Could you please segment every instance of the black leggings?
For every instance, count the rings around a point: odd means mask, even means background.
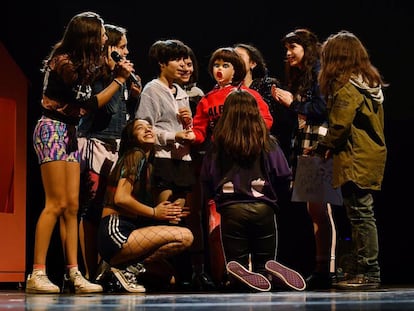
[[[264,267],[267,260],[276,260],[277,240],[277,226],[275,213],[273,208],[263,203],[238,203],[220,208],[221,220],[221,231],[224,255],[226,263],[233,260],[238,262],[247,268],[249,261],[249,253],[251,256],[252,267],[253,271],[261,273],[266,272]]]

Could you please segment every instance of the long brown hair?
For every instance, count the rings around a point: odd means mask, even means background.
[[[114,46],[118,46],[123,37],[127,35],[127,29],[123,27],[110,24],[106,24],[104,25],[106,32],[106,34],[108,38],[105,44],[103,51],[103,55],[107,56],[109,47]],[[113,78],[112,73],[113,75],[112,69],[109,65],[103,67],[102,73],[102,77],[104,81],[109,84],[112,80]]]
[[[139,141],[135,133],[135,124],[140,121],[137,119],[130,119],[122,130],[121,137],[119,152],[119,157],[117,162],[110,175],[109,182],[112,186],[116,186],[117,182],[121,175],[123,169],[125,175],[132,183],[137,172],[137,167],[142,159],[145,158],[145,148]]]
[[[319,70],[319,61],[321,45],[317,36],[310,30],[303,28],[299,28],[285,35],[281,41],[283,46],[295,43],[302,46],[304,50],[304,55],[301,64],[302,64],[301,68],[290,66],[288,62],[286,62],[285,69],[286,85],[293,94],[300,95],[304,95],[304,93],[312,87],[314,80],[317,80],[317,70]]]
[[[321,92],[326,96],[332,93],[332,82],[336,82],[340,87],[347,83],[352,76],[360,76],[367,85],[371,87],[380,86],[388,86],[383,80],[377,68],[371,64],[369,55],[367,50],[360,40],[352,33],[345,30],[343,30],[335,34],[330,35],[322,45],[321,62],[321,69],[318,78]]]
[[[62,39],[56,44],[48,57],[44,62],[44,71],[53,57],[67,54],[74,69],[82,79],[80,82],[88,84],[92,82],[96,77],[104,62],[102,51],[102,32],[104,25],[103,19],[96,13],[92,12],[83,12],[74,16],[67,25]]]
[[[220,156],[230,159],[241,166],[251,162],[259,156],[261,152],[270,150],[269,133],[258,107],[256,99],[246,90],[236,89],[228,94],[224,103],[223,112],[216,125],[213,131],[213,146]]]

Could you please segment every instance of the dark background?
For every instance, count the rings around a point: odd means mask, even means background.
[[[171,1],[163,3],[159,1],[77,1],[32,3],[28,9],[19,1],[9,1],[2,5],[0,23],[0,39],[26,76],[29,84],[27,142],[28,149],[27,180],[27,271],[31,271],[35,224],[43,205],[44,198],[39,169],[31,140],[33,128],[40,115],[39,105],[42,79],[40,72],[41,63],[52,47],[63,35],[64,28],[72,16],[82,11],[90,10],[99,13],[106,23],[111,23],[125,27],[128,31],[130,58],[135,65],[136,73],[141,76],[144,83],[151,79],[147,66],[147,50],[156,39],[179,38],[192,47],[198,58],[200,69],[199,86],[207,92],[214,84],[207,72],[207,62],[212,51],[221,46],[229,46],[237,42],[253,43],[262,51],[267,61],[272,76],[283,78],[282,71],[284,52],[279,39],[297,27],[307,27],[314,31],[322,41],[330,34],[343,29],[350,30],[358,36],[368,49],[372,61],[390,85],[385,91],[386,137],[388,148],[388,158],[382,191],[376,194],[376,212],[380,244],[380,261],[384,283],[411,283],[414,275],[411,264],[414,260],[412,248],[414,239],[413,226],[414,205],[411,199],[413,168],[410,155],[414,112],[412,89],[412,36],[414,28],[412,11],[408,8],[408,2],[378,0],[374,1],[317,1],[301,0],[281,2],[256,0],[247,2],[222,0],[218,1]],[[311,225],[303,205],[294,205],[281,213],[279,259],[286,264],[307,274],[311,270],[313,259],[313,245]],[[56,231],[51,244],[48,260],[51,270],[55,270],[60,276],[63,262],[60,244]],[[335,208],[339,230],[338,236],[342,248],[348,235],[347,228],[342,209]]]

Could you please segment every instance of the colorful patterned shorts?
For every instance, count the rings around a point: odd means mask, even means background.
[[[67,127],[66,123],[42,116],[38,121],[33,132],[33,145],[38,158],[38,163],[41,164],[53,161],[80,162],[79,150],[77,150],[68,154],[66,150],[68,142]]]

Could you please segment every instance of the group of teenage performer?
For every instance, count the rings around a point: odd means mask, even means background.
[[[58,223],[66,267],[63,286],[76,293],[123,291],[135,293],[182,288],[189,290],[245,290],[254,291],[322,289],[360,289],[379,288],[381,281],[373,193],[381,189],[387,153],[384,136],[383,89],[387,86],[376,67],[372,65],[366,48],[354,33],[343,30],[331,35],[322,43],[310,29],[299,28],[285,35],[281,41],[285,51],[285,81],[270,76],[263,55],[254,45],[242,43],[216,48],[209,57],[208,71],[216,85],[207,93],[197,86],[198,66],[193,49],[178,39],[157,40],[151,46],[148,53],[153,79],[142,85],[128,57],[127,29],[106,23],[98,13],[88,11],[72,16],[61,39],[44,60],[44,81],[40,116],[33,133],[33,144],[38,158],[45,195],[45,205],[37,222],[34,243],[33,269],[27,276],[26,293],[59,293],[64,289],[53,283],[47,275],[46,259],[52,234]],[[332,215],[332,203],[327,199],[305,203],[313,226],[315,249],[315,266],[313,272],[305,278],[286,263],[278,262],[278,216],[281,209],[294,208],[290,204],[298,156],[319,157],[325,161],[332,158],[332,188],[341,190],[343,202],[352,233],[352,259],[341,279],[335,278],[335,225]]]

